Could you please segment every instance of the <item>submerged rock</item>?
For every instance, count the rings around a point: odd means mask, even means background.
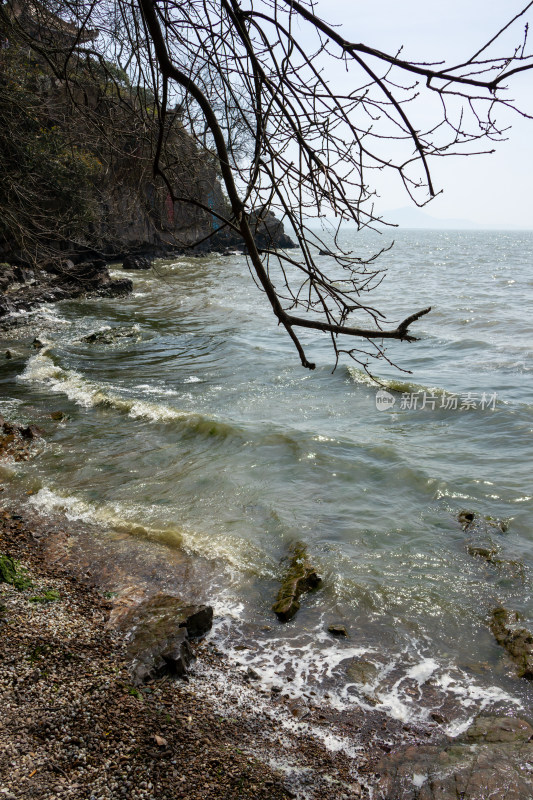
[[[467,551],[472,557],[481,558],[511,578],[525,581],[525,571],[524,564],[519,560],[508,559],[500,557],[500,549],[490,543],[483,543],[479,544],[471,544],[467,545]]]
[[[496,640],[507,652],[517,667],[518,676],[533,681],[533,634],[524,627],[518,627],[521,618],[517,612],[509,611],[500,606],[492,610],[490,628]]]
[[[318,587],[321,583],[321,579],[316,571],[309,561],[306,546],[300,542],[296,542],[291,546],[287,569],[280,589],[277,596],[277,601],[272,607],[279,620],[284,622],[290,620],[296,613],[300,607],[299,598],[302,593],[310,591]]]
[[[508,521],[497,519],[489,515],[483,516],[477,512],[469,510],[461,510],[457,517],[458,521],[465,530],[480,532],[485,532],[496,529],[504,533],[508,530]]]
[[[162,594],[157,594],[133,608],[123,619],[120,626],[128,635],[127,655],[131,662],[130,671],[133,683],[137,685],[165,674],[181,677],[185,676],[191,663],[195,658],[188,639],[202,636],[211,628],[213,613],[212,608],[206,605],[188,606],[178,597]]]
[[[509,525],[505,520],[501,520],[488,516],[482,516],[476,512],[464,510],[458,514],[458,521],[469,536],[469,540],[466,544],[467,551],[472,557],[482,559],[511,578],[523,581],[525,577],[525,571],[523,563],[519,560],[508,559],[500,555],[501,549],[500,545],[494,541],[493,534],[497,535],[500,541],[502,541],[500,534],[507,531]]]
[[[134,326],[132,327],[124,328],[116,327],[93,332],[83,337],[82,340],[89,343],[108,344],[113,344],[118,340],[124,338],[139,338],[139,329]]]
[[[31,452],[31,442],[42,437],[42,432],[37,426],[31,425],[25,426],[7,421],[0,415],[0,455],[6,455],[17,461],[27,460],[30,456]]]
[[[365,659],[353,658],[349,663],[346,669],[346,674],[347,680],[364,685],[373,683],[377,679],[379,672],[378,666],[375,664]]]
[[[498,548],[494,547],[487,546],[467,545],[467,551],[471,556],[483,558],[491,563],[495,563],[495,560],[499,552]]]

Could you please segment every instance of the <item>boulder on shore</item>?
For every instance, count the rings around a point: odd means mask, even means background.
[[[191,663],[195,657],[190,644],[190,639],[204,636],[212,626],[213,609],[206,605],[186,606],[179,597],[159,593],[131,609],[121,622],[120,627],[127,635],[127,656],[131,662],[130,671],[133,683],[138,685],[166,674],[181,677],[185,676]]]

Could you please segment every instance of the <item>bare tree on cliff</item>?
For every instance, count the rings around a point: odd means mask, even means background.
[[[365,260],[343,251],[334,230],[334,246],[319,239],[309,226],[313,219],[326,215],[364,228],[376,222],[372,206],[372,174],[377,170],[394,172],[419,206],[436,193],[430,169],[433,158],[486,151],[504,136],[494,115],[501,106],[528,117],[527,109],[516,107],[505,89],[515,74],[533,69],[533,57],[527,49],[528,19],[533,3],[520,7],[508,22],[461,64],[419,63],[343,38],[342,30],[323,20],[310,0],[71,0],[57,0],[54,8],[75,20],[80,30],[95,28],[102,30],[100,52],[113,57],[132,77],[132,82],[149,88],[155,99],[158,130],[153,173],[166,183],[174,201],[203,203],[179,195],[166,164],[165,146],[171,110],[177,108],[201,148],[206,148],[216,160],[229,203],[229,211],[202,206],[218,219],[218,228],[239,234],[246,246],[251,272],[278,320],[290,336],[305,367],[314,368],[304,351],[298,331],[308,329],[328,334],[336,355],[347,352],[367,370],[370,357],[385,357],[385,339],[414,340],[409,327],[429,311],[428,307],[410,314],[395,327],[386,327],[384,314],[366,300],[368,293],[383,279],[374,257]],[[300,250],[287,252],[266,241],[258,246],[253,229],[273,210],[292,228]],[[328,81],[323,68],[329,60],[339,60],[352,76],[351,90],[339,93]],[[231,136],[238,126],[251,147],[248,159],[232,145]],[[515,30],[515,46],[503,54],[496,49]],[[318,255],[321,249],[330,253],[326,268]],[[94,42],[89,51],[99,54]]]

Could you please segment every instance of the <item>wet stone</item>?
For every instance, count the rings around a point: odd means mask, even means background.
[[[333,636],[338,637],[347,637],[348,635],[347,631],[345,626],[341,624],[332,624],[328,626],[328,632],[332,634]]]
[[[407,746],[393,752],[381,759],[375,770],[380,777],[378,796],[390,800],[453,800],[487,800],[491,798],[510,800],[522,800],[533,796],[533,772],[525,767],[533,758],[533,745],[528,738],[533,731],[527,723],[514,717],[479,717],[467,732],[462,741],[454,742],[449,740],[440,746]]]
[[[461,510],[457,516],[458,521],[465,531],[480,533],[488,533],[497,531],[504,534],[508,529],[508,521],[495,518],[488,515],[484,516],[471,510]]]
[[[466,741],[479,742],[510,742],[529,741],[533,735],[533,729],[531,725],[524,720],[513,717],[501,717],[490,715],[478,717],[466,732],[465,737]]]
[[[123,263],[123,269],[128,270],[139,270],[150,269],[152,262],[150,258],[144,256],[131,254],[125,257]]]
[[[517,612],[511,611],[499,606],[492,611],[490,623],[490,628],[496,640],[507,652],[516,666],[518,676],[533,681],[533,634],[524,627],[519,627],[520,616]]]
[[[302,542],[296,542],[290,548],[287,568],[275,604],[271,607],[280,621],[285,622],[291,620],[300,607],[299,599],[302,594],[317,588],[321,583],[321,579],[309,560],[306,547]]]
[[[494,562],[495,557],[498,555],[498,549],[489,547],[482,546],[468,545],[467,550],[470,556],[483,558],[490,562]]]

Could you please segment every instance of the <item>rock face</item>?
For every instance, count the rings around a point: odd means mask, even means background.
[[[527,767],[533,757],[533,728],[523,720],[508,717],[482,716],[477,719],[462,738],[456,742],[449,741],[444,746],[408,746],[386,756],[378,763],[376,771],[381,777],[376,797],[382,800],[456,800],[461,797],[465,800],[524,800],[533,796],[533,771]]]
[[[285,232],[283,224],[272,212],[268,211],[263,213],[253,212],[248,218],[256,244],[260,250],[269,249],[290,249],[298,247]],[[223,229],[215,233],[204,245],[205,251],[212,250],[223,252],[235,250],[245,251],[246,247],[242,238],[233,231]]]
[[[96,259],[75,264],[70,259],[63,262],[44,265],[43,269],[34,269],[14,267],[7,264],[0,264],[0,285],[3,289],[3,294],[0,298],[0,317],[15,312],[28,310],[40,304],[78,297],[85,294],[89,294],[106,297],[124,296],[132,291],[132,281],[127,279],[112,280],[104,260]]]
[[[211,628],[213,613],[211,606],[186,606],[179,598],[164,594],[157,594],[135,607],[125,616],[120,625],[121,630],[128,632],[127,656],[131,661],[130,673],[134,684],[138,685],[165,674],[181,677],[187,674],[188,668],[194,658],[189,639],[202,636]]]
[[[256,243],[259,248],[273,248],[290,249],[296,247],[295,243],[291,239],[285,232],[283,223],[275,217],[273,213],[269,211],[262,215],[256,212],[250,220]]]
[[[287,569],[275,604],[271,607],[280,621],[286,622],[294,616],[300,607],[299,598],[301,594],[316,588],[320,585],[321,579],[309,561],[305,544],[298,542],[291,546]]]
[[[497,607],[492,611],[490,624],[490,628],[496,640],[507,652],[516,665],[518,676],[529,680],[533,680],[533,634],[524,627],[519,627],[520,616],[517,612],[509,611],[502,607]]]

